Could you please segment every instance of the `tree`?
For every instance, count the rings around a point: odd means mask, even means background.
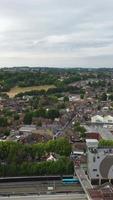
[[[17,113],[15,114],[14,115],[14,120],[19,120],[19,118],[20,118],[18,113]]]
[[[69,97],[67,96],[64,97],[64,102],[69,102]]]
[[[80,98],[83,99],[84,99],[84,94],[80,94]]]
[[[102,147],[113,147],[113,141],[111,140],[107,140],[101,139],[99,142],[99,146]]]
[[[10,130],[5,130],[4,133],[5,136],[9,136],[10,134]]]
[[[27,112],[24,117],[24,121],[23,119],[24,123],[24,124],[29,125],[32,123],[32,113],[31,112]]]
[[[27,145],[9,141],[5,142],[0,142],[0,158],[1,162],[0,167],[0,176],[13,176],[42,175],[51,175],[56,174],[60,175],[67,174],[72,174],[73,172],[73,164],[68,157],[69,157],[71,150],[72,152],[71,145],[69,142],[66,138],[58,138],[60,139],[52,140],[50,141],[45,144],[46,143],[39,143],[31,145]],[[51,152],[58,154],[59,154],[59,159],[55,161],[46,161],[47,153]]]
[[[55,146],[56,150],[56,153],[61,154],[59,155],[69,156],[72,150],[72,149],[71,145],[67,139],[62,137],[62,138],[57,139],[56,142]]]
[[[113,101],[113,95],[112,93],[109,97],[110,100]]]
[[[45,119],[46,115],[46,109],[41,107],[38,109],[33,113],[34,117],[44,117]]]
[[[8,124],[7,118],[5,117],[0,117],[0,127],[6,127]]]
[[[76,122],[74,125],[74,130],[79,133],[79,134],[81,138],[85,138],[86,136],[86,129],[82,126],[81,126],[79,122]]]
[[[58,118],[60,114],[59,111],[60,110],[55,109],[52,109],[48,110],[46,114],[47,118],[49,118],[53,120],[56,118]]]
[[[86,136],[86,129],[85,128],[81,126],[79,131],[80,135],[80,138],[85,138]]]
[[[65,103],[63,102],[64,103],[60,103],[57,105],[57,109],[65,109],[66,107]]]
[[[107,95],[104,91],[104,94],[103,92],[100,98],[101,98],[101,101],[107,101]]]

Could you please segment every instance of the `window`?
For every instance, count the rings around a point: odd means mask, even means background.
[[[97,171],[97,169],[93,169],[93,171]]]
[[[93,162],[95,162],[96,158],[95,160],[95,155],[93,158]]]
[[[97,156],[98,159],[101,157]]]

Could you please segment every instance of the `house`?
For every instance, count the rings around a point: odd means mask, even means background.
[[[113,123],[113,117],[110,115],[108,115],[104,117],[104,122],[107,123]]]
[[[56,158],[51,154],[47,159],[47,161],[56,161]]]
[[[80,99],[80,95],[70,95],[69,97],[69,101],[72,102],[79,101]]]
[[[19,130],[19,133],[22,134],[30,134],[35,131],[36,131],[36,126],[34,125],[26,125],[22,126]]]
[[[86,126],[85,124],[84,128],[86,129],[86,139],[95,139],[99,140],[101,138],[99,134],[98,128],[95,126]]]
[[[113,117],[111,115],[107,115],[103,117],[99,115],[94,115],[96,116],[91,117],[91,122],[94,123],[113,123]]]
[[[102,116],[98,115],[94,115],[96,116],[91,117],[91,122],[94,123],[103,123],[104,120]]]

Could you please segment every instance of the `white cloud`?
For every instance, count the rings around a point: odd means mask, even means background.
[[[11,66],[16,65],[31,65],[35,66],[39,65],[50,66],[48,65],[63,66],[95,66],[103,67],[108,61],[108,66],[111,66],[113,63],[112,52],[113,54],[113,16],[112,12],[113,8],[113,1],[111,0],[69,0],[9,0],[0,0],[0,65],[7,65]]]

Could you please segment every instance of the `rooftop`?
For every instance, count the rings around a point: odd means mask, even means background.
[[[19,132],[31,132],[36,130],[36,126],[34,125],[26,125],[22,126],[19,130]]]
[[[91,200],[113,200],[113,186],[111,184],[107,183],[108,184],[105,184],[102,186],[98,188],[88,189],[90,190],[88,190],[91,197]]]

